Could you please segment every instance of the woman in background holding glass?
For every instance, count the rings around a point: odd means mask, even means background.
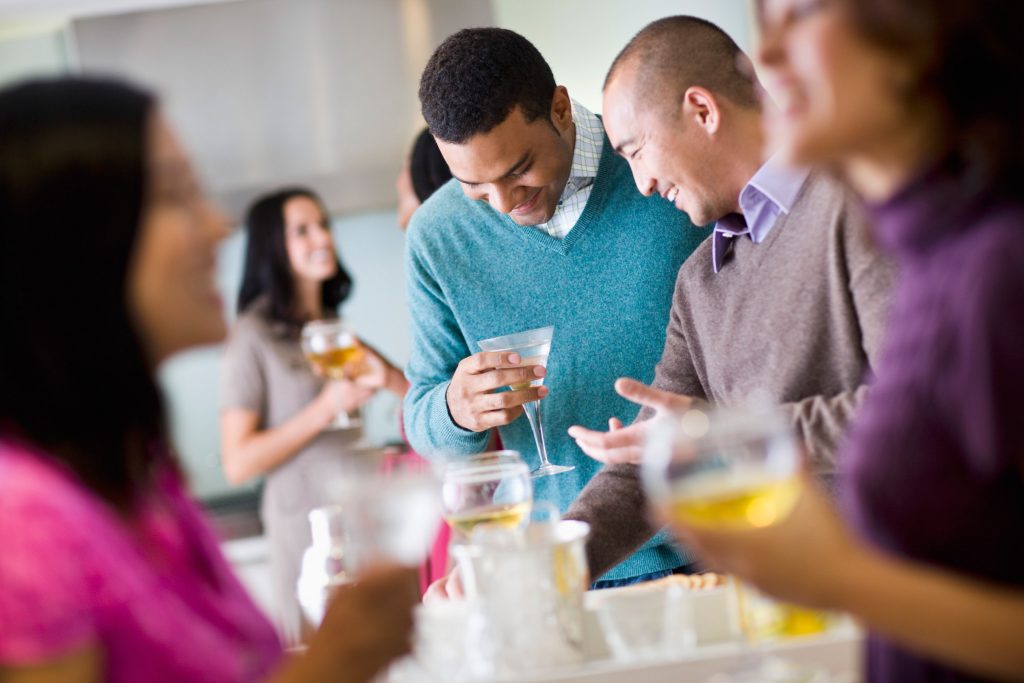
[[[247,242],[244,275],[238,299],[239,318],[232,329],[224,356],[221,389],[221,430],[223,466],[227,479],[235,485],[260,476],[266,477],[260,509],[269,547],[279,629],[287,641],[296,642],[302,638],[303,623],[296,593],[302,553],[311,541],[308,513],[314,508],[336,502],[330,486],[352,472],[347,461],[362,433],[358,427],[338,429],[333,424],[340,411],[351,412],[365,404],[378,390],[386,389],[403,398],[408,385],[401,371],[361,341],[360,375],[354,379],[329,379],[316,373],[300,347],[300,330],[307,321],[337,318],[337,309],[348,296],[352,281],[339,262],[330,230],[329,217],[317,195],[304,188],[288,188],[265,195],[253,202],[246,215]]]
[[[167,420],[155,374],[165,360],[183,350],[222,341],[226,326],[214,278],[217,247],[227,233],[224,219],[204,198],[188,161],[149,94],[119,83],[75,78],[31,82],[0,91],[0,292],[0,530],[0,681],[7,683],[179,683],[187,680],[214,683],[366,683],[410,646],[415,577],[408,570],[384,570],[337,596],[305,655],[287,661],[272,627],[236,579],[201,512],[189,497],[167,433]]]
[[[761,70],[781,105],[768,133],[793,162],[836,168],[865,201],[874,225],[873,238],[897,259],[901,272],[885,346],[875,381],[842,454],[841,500],[848,531],[817,492],[808,489],[787,521],[761,531],[726,533],[685,526],[681,532],[709,561],[786,600],[850,612],[870,629],[867,675],[870,682],[902,683],[1024,680],[1024,420],[1024,154],[1024,40],[1024,3],[990,0],[762,0]]]

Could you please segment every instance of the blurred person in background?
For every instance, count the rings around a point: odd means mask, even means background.
[[[167,419],[155,374],[164,361],[182,350],[222,341],[226,327],[214,278],[217,247],[227,233],[224,218],[205,200],[189,162],[149,93],[114,82],[76,78],[29,82],[0,91],[0,291],[0,500],[0,678],[4,683],[267,682],[282,683],[367,682],[409,648],[415,592],[412,570],[380,569],[331,601],[323,624],[302,656],[286,660],[272,625],[249,598],[220,551],[210,527],[185,490],[184,477],[168,436]]]
[[[400,228],[405,232],[414,212],[437,190],[453,177],[428,128],[423,128],[415,138],[396,181],[396,192],[398,199],[397,219]],[[448,548],[451,538],[451,529],[443,519],[437,537],[421,572],[421,589],[425,592],[430,585],[447,575],[449,565]],[[410,450],[410,457],[418,460],[425,465],[415,453]],[[501,448],[500,442],[492,447],[496,450]],[[401,429],[404,437],[404,423]],[[497,431],[493,437],[497,440]]]
[[[450,170],[428,129],[424,128],[416,137],[396,181],[396,190],[398,197],[398,222],[401,229],[406,230],[415,210],[437,190],[452,178]]]
[[[296,592],[302,556],[312,539],[308,514],[314,508],[337,502],[333,485],[353,473],[353,452],[362,436],[362,428],[335,429],[332,424],[340,409],[348,413],[366,404],[378,390],[388,390],[403,399],[408,386],[402,371],[362,341],[364,372],[352,380],[327,379],[316,373],[300,347],[300,329],[306,321],[337,318],[339,306],[348,298],[352,283],[336,252],[328,214],[320,198],[307,188],[283,188],[254,200],[244,217],[247,237],[244,274],[237,301],[238,318],[231,331],[224,354],[221,387],[221,434],[223,469],[230,483],[239,484],[256,477],[264,477],[260,512],[270,550],[270,563],[279,627],[288,643],[301,640],[304,626]]]
[[[900,275],[875,381],[841,455],[841,519],[810,485],[789,519],[769,529],[735,534],[684,527],[681,534],[718,568],[735,573],[781,599],[850,613],[869,629],[867,677],[871,683],[947,683],[990,680],[1024,680],[1024,420],[1024,306],[1024,101],[1017,84],[1024,82],[1024,4],[989,0],[956,3],[937,0],[763,0],[758,10],[763,33],[759,56],[767,84],[781,107],[768,121],[769,134],[791,161],[834,168],[863,199],[873,220],[872,238],[897,259]]]

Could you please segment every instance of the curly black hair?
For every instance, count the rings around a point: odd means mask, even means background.
[[[512,31],[498,28],[474,28],[461,30],[447,38],[431,57],[421,77],[419,93],[423,116],[432,135],[447,142],[461,144],[474,135],[487,132],[504,121],[516,107],[520,107],[527,121],[531,122],[543,117],[550,121],[550,109],[556,85],[551,69],[535,46],[522,36]]]

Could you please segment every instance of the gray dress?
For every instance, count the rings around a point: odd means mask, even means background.
[[[275,594],[276,620],[283,639],[289,643],[298,643],[302,622],[296,592],[302,553],[312,543],[307,514],[315,507],[332,503],[332,488],[347,473],[346,458],[362,435],[360,428],[322,432],[293,457],[266,475],[260,511],[270,551],[270,565]],[[314,375],[300,348],[298,337],[289,334],[285,325],[267,318],[268,305],[266,299],[258,299],[239,317],[228,339],[222,365],[221,409],[248,409],[259,414],[259,430],[272,429],[287,421],[313,401],[323,388],[324,380]]]

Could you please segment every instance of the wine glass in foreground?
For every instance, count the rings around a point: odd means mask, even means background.
[[[773,410],[690,410],[681,414],[659,418],[651,427],[645,448],[642,471],[644,487],[652,504],[672,521],[684,526],[712,528],[725,531],[765,528],[781,522],[790,514],[801,494],[798,447],[786,419]],[[826,617],[819,612],[773,601],[749,587],[735,582],[740,626],[750,647],[772,639],[819,633],[827,627]],[[754,665],[714,679],[734,683],[809,683],[820,680],[821,671],[777,660],[760,657]]]
[[[311,321],[305,324],[301,332],[301,344],[302,350],[308,361],[332,380],[353,379],[362,373],[364,353],[358,344],[355,334],[339,319]],[[359,426],[360,420],[344,410],[339,396],[337,402],[337,415],[329,427],[333,429],[346,429]]]
[[[449,461],[445,468],[442,489],[443,512],[447,522],[460,535],[468,538],[476,525],[491,524],[506,528],[517,528],[528,522],[532,505],[532,487],[528,468],[516,451],[505,450],[478,454],[470,457]]]
[[[478,344],[484,352],[516,352],[521,356],[523,367],[538,365],[546,368],[552,341],[554,326],[548,326],[514,334],[496,337],[479,341]],[[535,478],[557,474],[573,470],[575,466],[557,465],[553,464],[548,460],[541,416],[540,400],[524,404],[523,407],[534,437],[540,460],[540,465],[530,473]],[[545,379],[537,378],[530,382],[508,386],[510,390],[515,391],[543,385]]]
[[[396,466],[386,473],[364,465],[326,485],[342,514],[341,526],[344,545],[343,566],[348,574],[354,576],[377,564],[397,564],[412,567],[421,564],[428,555],[441,520],[441,502],[438,494],[439,482],[432,472],[412,465]],[[384,457],[384,450],[379,448],[356,449],[356,454],[370,463],[380,463]]]

